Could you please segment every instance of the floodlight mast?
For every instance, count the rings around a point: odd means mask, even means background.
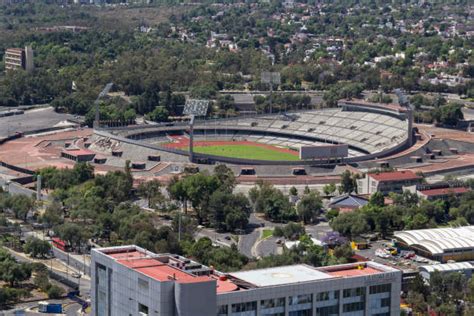
[[[205,100],[187,99],[183,112],[183,114],[191,116],[190,122],[189,135],[190,140],[189,153],[189,159],[191,163],[194,162],[193,140],[194,134],[194,121],[196,116],[205,116],[207,113],[209,104],[209,100]]]
[[[99,94],[97,98],[94,102],[95,108],[95,118],[93,123],[93,127],[94,129],[98,129],[100,126],[100,111],[99,107],[100,99],[101,99],[107,95],[110,91],[113,85],[113,83],[108,83],[104,88]]]
[[[270,85],[270,95],[269,97],[270,113],[274,112],[273,111],[273,85],[275,84],[279,85],[281,82],[281,77],[279,72],[262,72],[261,75],[261,82],[266,83]]]

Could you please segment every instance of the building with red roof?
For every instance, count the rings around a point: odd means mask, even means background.
[[[364,262],[315,268],[304,264],[228,273],[223,273],[182,256],[167,254],[156,254],[136,246],[121,246],[92,250],[91,274],[92,286],[91,293],[92,315],[149,315],[172,316],[201,316],[292,315],[305,315],[309,316],[351,313],[351,315],[398,315],[400,306],[401,271],[375,262]]]
[[[64,149],[61,153],[61,157],[69,159],[78,162],[83,162],[92,161],[94,158],[96,154],[90,150],[77,148],[66,148],[68,149]]]
[[[437,182],[439,183],[425,184],[420,184],[404,188],[405,189],[413,193],[416,193],[418,197],[423,199],[430,200],[435,200],[439,199],[444,200],[448,199],[450,197],[459,197],[471,191],[470,188],[464,186],[464,183],[460,182]]]
[[[380,192],[384,194],[387,194],[391,192],[398,193],[403,193],[403,187],[415,185],[421,183],[423,177],[416,174],[411,171],[390,171],[392,172],[369,173],[364,178],[357,181],[359,194],[372,194],[376,192]]]

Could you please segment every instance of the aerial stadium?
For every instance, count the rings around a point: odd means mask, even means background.
[[[338,108],[302,111],[289,113],[254,115],[250,117],[240,116],[235,118],[208,120],[195,120],[192,129],[186,122],[155,125],[103,129],[95,131],[95,139],[100,146],[100,140],[115,141],[115,145],[109,145],[109,150],[117,150],[121,147],[138,146],[160,155],[161,160],[170,161],[189,161],[199,164],[225,163],[243,165],[311,165],[355,162],[384,157],[408,147],[412,141],[410,112],[407,108],[397,105],[376,106],[372,103],[340,101]]]
[[[261,179],[277,185],[312,185],[317,186],[340,181],[340,174],[345,170],[365,169],[389,167],[401,168],[428,175],[472,168],[474,164],[474,156],[470,153],[474,146],[472,139],[467,133],[413,124],[412,113],[408,105],[371,103],[361,100],[340,100],[335,108],[314,109],[268,114],[240,115],[232,118],[204,119],[205,115],[183,115],[169,122],[158,124],[150,122],[124,126],[114,126],[113,122],[100,121],[93,129],[75,126],[61,122],[47,129],[28,131],[11,135],[1,141],[0,152],[1,167],[14,179],[29,179],[37,170],[45,167],[70,168],[79,161],[91,163],[97,173],[119,170],[129,161],[136,181],[144,181],[153,177],[167,183],[173,175],[206,170],[212,171],[217,164],[226,164],[235,174],[239,183],[252,185]]]

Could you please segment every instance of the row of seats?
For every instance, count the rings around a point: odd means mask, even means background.
[[[394,146],[404,141],[407,137],[407,121],[386,115],[361,112],[342,111],[341,109],[328,109],[324,110],[315,110],[302,112],[295,114],[295,119],[291,121],[279,116],[262,116],[255,118],[238,118],[234,120],[214,121],[207,126],[214,124],[221,127],[224,125],[229,128],[233,126],[263,129],[270,132],[287,132],[298,135],[316,137],[340,143],[345,143],[365,150],[371,153],[379,152]],[[265,143],[265,138],[261,140]],[[302,141],[297,141],[296,145]]]

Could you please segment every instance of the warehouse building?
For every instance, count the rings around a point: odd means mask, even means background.
[[[97,316],[122,315],[185,316],[248,316],[252,315],[295,316],[336,315],[354,316],[363,315],[400,315],[400,305],[401,271],[373,262],[340,265],[316,268],[304,264],[230,273],[225,274],[178,255],[162,254],[155,254],[136,246],[124,246],[92,250],[92,314]]]
[[[403,248],[408,248],[413,250],[420,255],[444,263],[450,260],[459,261],[465,261],[474,260],[474,226],[463,226],[465,227],[426,229],[394,232],[394,236],[398,245]]]

